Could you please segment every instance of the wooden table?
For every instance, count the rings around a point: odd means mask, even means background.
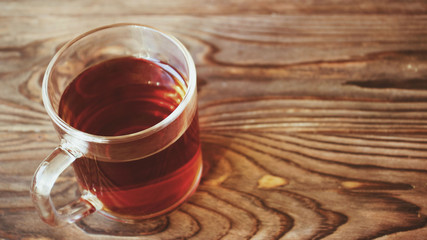
[[[110,1],[80,0],[61,3],[57,1],[0,1],[0,239],[274,239],[427,239],[427,2],[418,0],[401,2],[392,0],[326,1],[202,1],[192,0],[158,1]],[[41,84],[44,71],[56,50],[71,38],[92,28],[117,22],[133,22],[151,25],[173,34],[187,46],[194,58],[198,68],[199,108],[204,161],[207,171],[197,192],[178,210],[168,216],[166,224],[157,235],[139,237],[137,231],[114,225],[106,227],[92,219],[61,228],[50,228],[39,219],[30,199],[28,190],[33,173],[40,162],[59,142],[41,101]],[[66,187],[72,178],[67,175],[60,180]],[[64,186],[57,197],[71,190]]]

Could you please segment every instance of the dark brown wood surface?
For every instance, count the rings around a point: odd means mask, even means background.
[[[385,0],[339,1],[276,1],[272,0],[206,1],[188,0],[166,1],[108,1],[82,0],[58,2],[50,0],[22,1],[0,0],[0,239],[307,239],[427,239],[427,2],[418,0],[404,1]],[[73,37],[92,28],[118,22],[132,22],[150,25],[171,33],[177,37],[188,47],[197,64],[199,91],[199,112],[206,173],[197,192],[178,210],[169,215],[154,235],[138,237],[138,228],[106,224],[95,215],[80,223],[60,228],[50,228],[39,219],[29,197],[29,185],[36,167],[53,149],[59,141],[42,104],[40,91],[43,72],[56,50]],[[63,197],[73,189],[67,186],[74,179],[67,175],[60,177],[56,197]]]

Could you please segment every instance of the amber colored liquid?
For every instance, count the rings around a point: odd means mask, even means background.
[[[88,133],[104,136],[115,136],[133,133],[149,128],[167,117],[179,104],[183,98],[187,87],[179,74],[173,74],[160,64],[146,60],[129,57],[124,57],[103,62],[87,69],[74,79],[64,92],[61,98],[59,108],[59,114],[61,118],[75,128]],[[81,187],[95,194],[104,205],[103,212],[114,217],[133,219],[143,218],[173,208],[193,192],[199,181],[202,164],[200,148],[197,113],[190,126],[178,140],[165,149],[153,155],[136,160],[124,162],[105,162],[87,158],[79,158],[73,164],[74,169]]]

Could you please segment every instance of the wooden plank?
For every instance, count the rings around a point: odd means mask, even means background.
[[[60,16],[67,15],[79,16],[86,15],[109,15],[115,16],[138,15],[198,15],[202,16],[211,15],[271,14],[303,14],[307,15],[315,13],[324,14],[409,14],[425,14],[427,11],[427,5],[425,1],[421,0],[408,0],[403,3],[398,0],[379,0],[374,2],[367,0],[338,2],[334,0],[314,1],[299,1],[285,0],[281,1],[271,0],[236,0],[228,1],[224,0],[210,1],[187,0],[161,1],[155,2],[148,0],[132,0],[124,2],[91,0],[85,1],[81,0],[63,3],[38,0],[33,1],[29,0],[22,0],[18,1],[1,1],[0,8],[6,10],[1,14],[7,16],[18,14],[27,16],[56,15]]]
[[[427,5],[425,1],[362,1],[347,3],[332,1],[217,1],[211,2],[181,0],[172,2],[132,1],[101,3],[97,1],[73,1],[64,5],[54,1],[0,1],[0,151],[0,239],[130,239],[140,239],[141,226],[129,226],[111,222],[94,215],[77,224],[58,229],[47,226],[39,219],[31,202],[28,191],[32,175],[39,163],[59,142],[42,104],[40,93],[43,73],[51,57],[67,40],[94,27],[117,22],[135,22],[151,25],[174,34],[188,47],[197,64],[199,91],[199,111],[205,168],[205,174],[198,190],[182,207],[161,221],[159,233],[149,236],[154,239],[424,239],[427,234],[427,203],[425,199],[427,191],[427,84],[425,80],[427,76]],[[55,197],[59,201],[65,201],[76,193],[71,174],[61,177]]]

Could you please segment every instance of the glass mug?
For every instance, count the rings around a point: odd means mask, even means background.
[[[55,226],[74,222],[96,211],[109,218],[123,223],[132,223],[161,216],[175,209],[195,191],[200,180],[202,168],[197,109],[196,72],[194,63],[188,51],[176,38],[149,27],[135,24],[114,24],[89,31],[66,44],[58,51],[49,64],[43,79],[42,92],[43,101],[48,114],[61,140],[60,144],[39,166],[34,175],[31,187],[31,196],[42,220],[51,225]],[[62,172],[69,166],[73,167],[81,193],[80,198],[59,209],[54,206],[50,194],[55,182]]]

